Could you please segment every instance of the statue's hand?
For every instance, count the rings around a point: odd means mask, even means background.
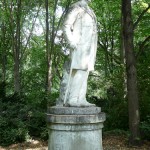
[[[71,49],[76,50],[77,50],[77,44],[71,41],[70,40],[70,45]]]

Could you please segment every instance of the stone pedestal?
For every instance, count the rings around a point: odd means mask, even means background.
[[[47,118],[49,134],[48,150],[102,150],[102,133],[103,123],[105,120],[105,114],[100,111],[102,110],[98,107],[86,107],[82,108],[76,107],[59,107],[55,106],[57,107],[52,107],[48,108]]]

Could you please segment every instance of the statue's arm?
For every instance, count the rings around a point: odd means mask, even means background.
[[[71,48],[74,48],[72,49],[76,48],[77,44],[76,46],[76,42],[77,38],[76,40],[74,36],[73,37],[74,28],[74,24],[76,20],[78,15],[80,12],[79,8],[78,7],[76,8],[72,8],[74,9],[70,10],[64,23],[63,29],[65,37],[67,41]]]

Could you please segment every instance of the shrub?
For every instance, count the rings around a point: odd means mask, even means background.
[[[24,99],[19,96],[15,94],[7,97],[1,97],[0,100],[0,137],[0,145],[4,146],[9,145],[16,142],[21,142],[25,140],[27,132],[28,132],[27,126],[26,126],[25,122],[27,118],[27,108]]]
[[[147,116],[147,117],[146,121],[141,122],[141,126],[140,126],[143,139],[145,139],[150,140],[150,116]]]

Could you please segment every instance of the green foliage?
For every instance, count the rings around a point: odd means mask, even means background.
[[[42,97],[42,92],[40,95],[42,99],[38,101],[34,101],[26,98],[25,97],[16,95],[16,94],[5,97],[1,97],[0,100],[0,115],[1,113],[0,120],[0,145],[4,145],[4,146],[12,144],[17,142],[21,142],[27,140],[27,138],[32,137],[39,137],[43,139],[47,139],[48,134],[47,130],[46,119],[46,107],[47,103],[46,98]]]
[[[25,101],[19,96],[14,94],[6,97],[0,98],[0,135],[0,145],[8,145],[17,142],[21,142],[25,140],[26,138],[27,132],[28,134],[28,129],[26,125],[27,117],[27,110],[28,110],[26,106]]]
[[[142,51],[141,52],[139,57],[138,58],[138,81],[139,93],[140,103],[141,127],[141,133],[143,138],[146,139],[150,140],[150,92],[149,94],[150,88],[150,63],[149,65],[150,59],[150,54],[149,50],[150,46],[150,43],[148,43],[144,46],[144,50]]]
[[[33,103],[35,104],[30,104],[30,110],[28,112],[29,118],[27,122],[28,132],[31,137],[40,137],[42,139],[47,139],[48,134],[47,130],[46,117],[46,109],[45,111],[46,106],[43,105],[44,103],[42,100],[41,103],[37,104]],[[43,106],[45,107],[42,107]]]
[[[20,96],[15,94],[6,96],[5,93],[6,84],[2,83],[0,85],[0,89],[2,94],[0,96],[0,136],[0,145],[4,145],[4,146],[12,144],[17,142],[21,142],[27,140],[30,136],[33,137],[39,137],[43,139],[47,139],[47,133],[48,135],[46,121],[45,117],[46,119],[46,114],[47,99],[46,101],[45,93],[42,94],[42,92],[38,93],[36,92],[34,96],[32,92],[32,94],[27,96],[20,95]]]
[[[150,116],[147,116],[145,120],[146,121],[141,122],[141,126],[140,129],[141,127],[141,132],[144,139],[150,140]]]
[[[119,129],[124,130],[128,130],[128,111],[126,95],[124,84],[123,74],[123,70],[122,66],[118,67],[117,69],[116,67],[116,71],[110,79],[112,83],[112,85],[107,91],[107,104],[104,111],[107,113],[107,117],[108,119],[106,123],[106,127],[108,130]],[[111,123],[111,127],[110,125]]]
[[[119,136],[123,136],[123,135],[127,137],[128,135],[129,137],[129,132],[124,130],[116,129],[109,131],[105,131],[104,134],[104,136],[110,136],[108,135],[113,136],[111,135]]]

